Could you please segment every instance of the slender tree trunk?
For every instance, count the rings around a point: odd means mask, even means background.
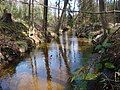
[[[61,26],[63,19],[63,18],[65,14],[67,5],[69,1],[70,0],[64,0],[64,5],[62,13],[57,25],[57,27],[55,29],[58,35],[59,35],[59,30]]]
[[[58,2],[58,19],[59,21],[60,9],[60,0]]]
[[[33,30],[34,18],[34,0],[32,0],[32,30]]]
[[[116,6],[115,4],[116,8],[114,9],[119,10],[120,10],[120,0],[119,0],[117,1],[116,2]],[[116,14],[116,22],[119,23],[120,23],[120,13],[116,13],[115,16]],[[115,2],[115,1],[114,0],[114,2]]]
[[[54,15],[55,21],[57,21],[56,14],[56,8],[54,11]]]
[[[100,17],[104,31],[104,36],[108,35],[107,34],[106,30],[108,29],[108,23],[106,19],[106,15],[104,14],[100,14]],[[100,12],[104,12],[105,10],[105,4],[104,0],[99,0],[99,10]]]
[[[27,4],[23,4],[23,9],[24,13],[23,11],[24,15],[23,13],[24,20],[27,18],[25,18],[27,15]],[[26,2],[28,1],[24,0],[25,3],[28,3]],[[16,2],[17,4],[17,1]]]
[[[30,29],[30,25],[31,17],[31,0],[29,0],[29,8],[28,12],[29,22],[29,27]]]
[[[43,19],[44,17],[43,25],[43,29],[45,33],[45,38],[47,35],[47,20],[48,8],[48,0],[44,0],[44,10]]]
[[[101,13],[100,16],[100,21],[101,19],[102,26],[104,30],[104,34],[101,38],[101,40],[96,43],[98,44],[102,44],[105,40],[107,36],[107,30],[109,30],[108,23],[106,18],[106,14],[105,13]],[[103,0],[99,0],[99,12],[105,12],[106,10],[104,9],[106,9],[105,5],[105,1]]]

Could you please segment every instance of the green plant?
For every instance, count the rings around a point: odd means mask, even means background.
[[[110,47],[111,47],[112,44],[107,41],[109,40],[105,40],[102,44],[97,45],[95,48],[95,50],[100,52],[101,53],[105,53],[106,49]]]

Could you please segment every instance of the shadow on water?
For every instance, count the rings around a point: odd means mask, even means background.
[[[12,66],[7,69],[4,70],[5,73],[1,74],[3,76],[1,77],[0,78],[0,90],[40,90],[68,90],[72,90],[72,86],[69,79],[72,75],[72,74],[78,67],[82,67],[83,64],[82,59],[82,53],[80,50],[79,40],[73,35],[72,37],[68,37],[67,32],[64,32],[60,37],[59,39],[55,40],[54,39],[51,43],[47,43],[40,46],[43,46],[39,49],[37,49],[30,53],[29,57],[24,58],[23,60],[16,65]]]

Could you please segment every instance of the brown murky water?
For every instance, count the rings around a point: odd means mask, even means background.
[[[67,88],[65,87],[71,86],[69,79],[71,76],[74,70],[75,70],[79,67],[81,67],[83,63],[82,58],[81,46],[79,45],[80,39],[77,38],[73,36],[74,37],[68,37],[67,34],[62,34],[64,35],[60,36],[60,40],[56,41],[52,41],[52,42],[46,45],[41,45],[43,46],[39,49],[37,49],[32,52],[31,52],[29,57],[27,57],[15,66],[12,66],[2,72],[2,76],[0,79],[0,90],[63,90]]]

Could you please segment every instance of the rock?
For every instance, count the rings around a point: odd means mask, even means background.
[[[0,61],[1,63],[2,61],[1,60],[5,58],[4,57],[0,51]]]

